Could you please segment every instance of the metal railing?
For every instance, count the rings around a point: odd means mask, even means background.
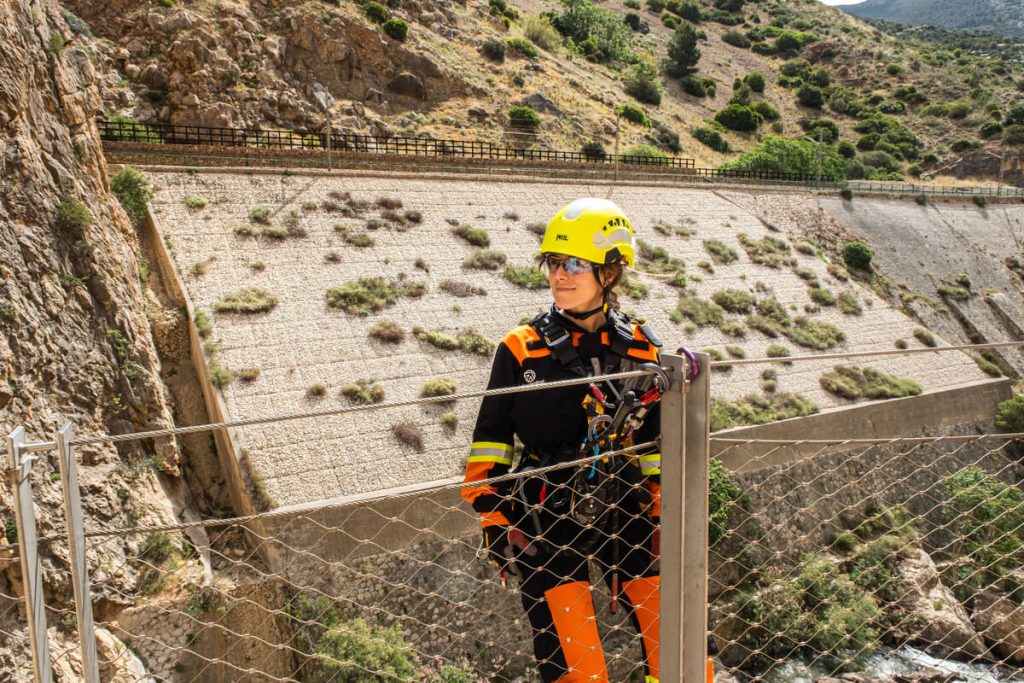
[[[504,162],[540,162],[588,167],[621,168],[624,173],[634,170],[664,171],[700,179],[733,179],[813,184],[826,187],[830,181],[816,182],[815,174],[709,168],[697,168],[695,159],[678,157],[655,157],[624,154],[589,153],[535,148],[528,145],[506,146],[484,141],[393,136],[375,136],[336,132],[316,132],[300,133],[291,131],[190,126],[115,120],[99,120],[97,124],[101,139],[108,142],[125,142],[155,145],[187,145],[235,148],[242,147],[260,150],[287,150],[311,152],[332,151],[346,153],[409,157],[441,158]]]
[[[88,682],[99,681],[100,670],[136,679],[187,680],[259,678],[263,680],[521,680],[549,661],[535,661],[518,594],[501,590],[494,567],[480,559],[476,516],[459,499],[461,479],[428,482],[419,486],[286,507],[245,516],[188,523],[114,528],[84,517],[78,494],[76,448],[93,444],[125,443],[167,436],[226,430],[253,424],[311,419],[363,410],[388,411],[411,405],[490,395],[540,391],[603,380],[631,380],[650,373],[642,371],[438,397],[113,436],[78,436],[68,422],[48,441],[29,443],[21,426],[8,436],[9,481],[16,494],[17,544],[23,582],[26,635],[31,645],[34,681],[51,681],[53,668],[76,668]],[[701,521],[684,526],[683,513],[702,506],[707,486],[707,370],[693,383],[687,382],[683,357],[663,358],[671,382],[663,398],[663,410],[675,416],[659,444],[637,444],[578,460],[478,481],[512,493],[544,476],[555,498],[573,475],[601,468],[616,493],[606,496],[606,515],[620,515],[619,524],[637,530],[636,451],[660,445],[664,475],[684,484],[663,487],[660,575],[666,580],[662,595],[632,593],[626,577],[650,574],[651,567],[638,562],[635,547],[620,544],[602,518],[582,524],[579,537],[533,536],[546,558],[531,569],[556,581],[587,576],[587,563],[594,561],[603,573],[623,571],[623,589],[595,587],[593,594],[618,605],[610,614],[604,600],[594,600],[606,629],[600,639],[613,677],[623,680],[644,662],[661,613],[661,661],[662,681],[703,675],[706,641],[704,582],[707,544]],[[32,477],[33,462],[55,449],[59,457],[67,535],[36,538]],[[48,603],[44,597],[40,544],[66,545],[69,566],[46,570],[48,579],[74,586],[74,609]],[[92,604],[99,595],[127,607],[115,618],[93,619]],[[570,568],[555,559],[586,537],[591,544]],[[646,546],[655,527],[648,521],[633,542]],[[57,623],[67,639],[47,639],[47,626]],[[212,537],[210,543],[197,545],[191,532],[201,529]],[[9,598],[0,607],[9,613],[20,602]]]

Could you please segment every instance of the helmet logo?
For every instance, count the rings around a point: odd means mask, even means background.
[[[533,369],[529,369],[525,371],[523,376],[526,383],[533,383],[536,379],[536,373]]]
[[[556,241],[569,241],[569,239],[567,235],[563,234],[556,234]]]

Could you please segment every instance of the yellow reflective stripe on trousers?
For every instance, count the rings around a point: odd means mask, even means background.
[[[512,445],[498,442],[474,442],[471,446],[470,454],[467,460],[469,462],[492,462],[511,465],[514,450]]]
[[[661,458],[660,453],[655,453],[642,456],[638,458],[641,470],[644,475],[649,475],[660,474],[660,462]]]

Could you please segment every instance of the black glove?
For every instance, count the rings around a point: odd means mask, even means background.
[[[532,557],[536,555],[537,551],[523,533],[513,527],[497,525],[482,528],[483,536],[483,545],[487,552],[488,559],[498,567],[500,579],[504,588],[507,584],[507,576],[512,575],[522,583],[523,575],[516,562],[517,555],[522,553]]]

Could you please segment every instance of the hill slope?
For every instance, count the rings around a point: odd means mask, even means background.
[[[858,17],[880,19],[907,24],[926,24],[966,30],[988,30],[1012,37],[1024,38],[1024,6],[1013,0],[867,0],[860,4],[843,6],[842,9]]]
[[[711,0],[612,0],[598,4],[585,0],[391,1],[389,6],[278,0],[272,3],[210,2],[150,2],[65,0],[68,45],[83,44],[94,56],[106,111],[141,121],[188,125],[291,129],[298,135],[323,130],[328,117],[335,132],[481,140],[503,145],[579,150],[584,143],[598,143],[607,151],[646,144],[656,153],[695,158],[700,166],[718,166],[753,148],[766,135],[799,138],[827,127],[826,141],[846,142],[846,155],[862,158],[868,167],[854,163],[849,177],[892,177],[936,168],[968,147],[1024,144],[1024,131],[1003,134],[1016,123],[995,119],[1011,111],[1024,81],[1024,60],[1002,59],[886,34],[847,14],[815,2],[732,2],[730,13]],[[694,18],[699,56],[683,69],[666,68],[670,43],[689,23]],[[408,22],[408,35],[400,40],[389,35],[366,14]],[[535,125],[514,125],[509,114],[514,106],[528,106],[538,114]],[[879,130],[864,130],[863,119],[875,114],[894,117]],[[744,116],[723,119],[723,111],[738,102]],[[335,102],[326,112],[316,98],[326,90]],[[624,105],[633,106],[635,115],[615,116]]]

